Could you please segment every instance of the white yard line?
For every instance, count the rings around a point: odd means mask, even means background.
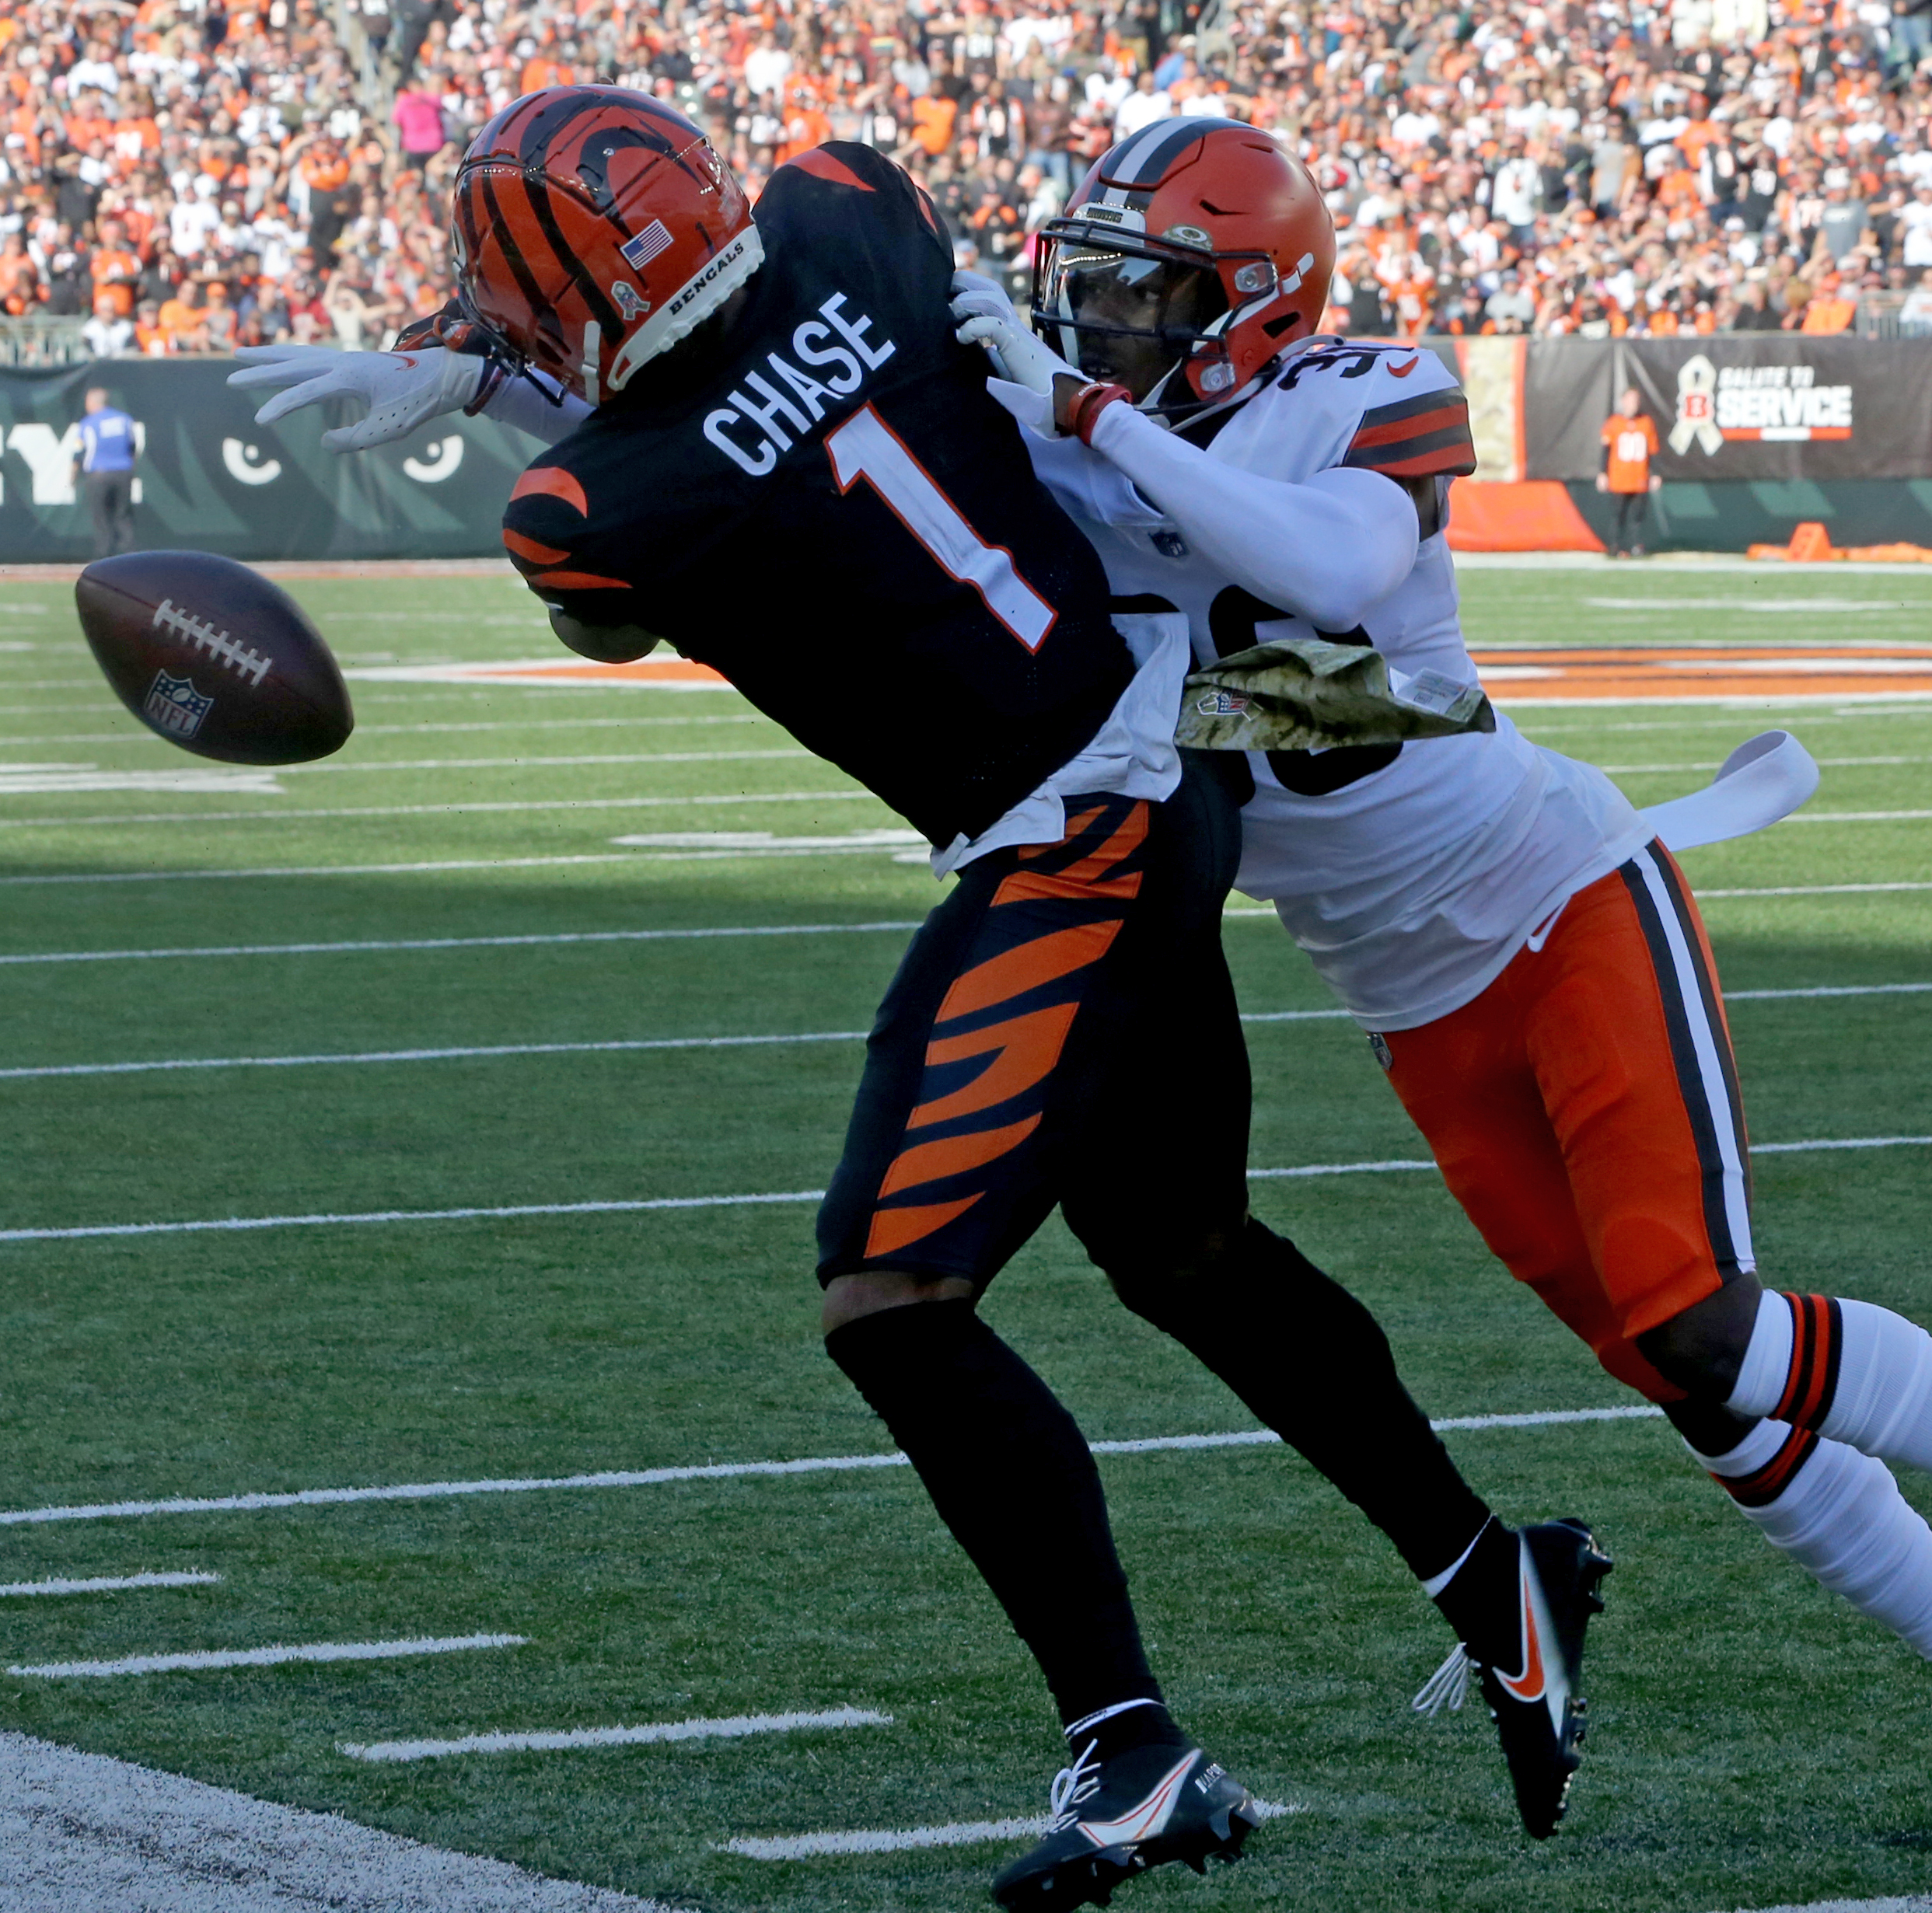
[[[218,1573],[201,1571],[140,1573],[131,1576],[83,1579],[55,1579],[37,1582],[0,1584],[0,1597],[54,1597],[151,1588],[169,1588],[219,1583],[223,1577]]]
[[[355,735],[358,738],[503,731],[525,732],[540,731],[755,724],[770,721],[756,713],[675,716],[480,721],[390,724],[357,724]],[[116,731],[50,737],[37,734],[0,735],[0,746],[25,745],[56,748],[82,745],[149,742],[153,734],[131,724],[130,728]]]
[[[1036,1839],[1043,1835],[1050,1823],[1044,1817],[950,1824],[902,1829],[847,1830],[791,1836],[736,1838],[716,1844],[717,1849],[760,1860],[786,1861],[819,1857],[840,1857]],[[1301,1804],[1255,1800],[1252,1803],[1263,1820],[1307,1811]]]
[[[844,1706],[836,1709],[553,1731],[493,1732],[447,1740],[422,1739],[370,1743],[337,1743],[337,1751],[348,1758],[368,1763],[404,1763],[464,1754],[561,1751],[741,1737],[763,1734],[894,1725],[893,1716]]]
[[[669,1913],[661,1904],[575,1883],[546,1879],[500,1861],[443,1850],[327,1814],[289,1808],[99,1755],[80,1753],[15,1733],[0,1733],[0,1896],[9,1907],[93,1913],[138,1908],[166,1909],[167,1913],[295,1913],[295,1909],[337,1909],[338,1913],[404,1913],[404,1909],[435,1909],[435,1913]]]
[[[856,1030],[810,1033],[604,1040],[421,1048],[376,1052],[159,1059],[0,1068],[0,1080],[236,1069],[380,1065],[457,1059],[794,1046],[864,1041],[868,1032]],[[1269,1024],[1291,1021],[1348,1020],[1348,1013],[1337,1009],[1242,1014],[1243,1023]],[[1755,993],[1758,994],[1859,994],[1888,989],[1932,990],[1932,984],[1871,986],[1839,990]]]
[[[452,1059],[805,1045],[864,1040],[867,1032],[862,1030],[791,1035],[741,1035],[462,1046],[351,1053],[155,1060],[0,1069],[0,1080],[232,1069],[388,1064]]]
[[[1920,892],[1932,890],[1932,881],[1901,881],[1727,888],[1694,888],[1694,898],[1700,903],[1711,899],[1896,892]]]
[[[798,1204],[823,1200],[824,1189],[798,1192],[594,1200],[545,1204],[459,1206],[445,1209],[344,1212],[0,1229],[0,1243],[146,1237],[166,1234],[244,1232],[280,1228],[498,1220]],[[1436,1164],[1426,1159],[1381,1159],[1355,1162],[1249,1169],[1250,1180],[1326,1177],[1341,1175],[1435,1171]],[[1893,1136],[1868,1138],[1815,1139],[1751,1146],[1752,1155],[1932,1146],[1932,1136]]]
[[[407,816],[582,812],[792,802],[880,801],[872,793],[861,788],[845,787],[815,791],[522,800],[466,801],[424,805],[295,809],[265,808],[244,812],[198,812],[0,819],[0,829],[21,829],[75,826],[120,827],[138,825],[183,824],[199,827],[214,822],[279,823],[290,821],[383,819]]]
[[[125,1657],[122,1659],[11,1666],[5,1670],[11,1676],[55,1679],[112,1677],[306,1663],[358,1662],[506,1648],[526,1644],[527,1637],[508,1634],[477,1634],[459,1637],[431,1637],[366,1642],[327,1642],[271,1646],[246,1650],[216,1650]]]
[[[667,752],[578,755],[556,756],[512,756],[429,760],[336,759],[277,766],[273,773],[278,776],[366,772],[407,772],[512,770],[519,771],[540,768],[692,763],[809,759],[815,754],[801,747]]]
[[[918,920],[847,923],[749,926],[516,934],[483,937],[376,940],[314,943],[27,953],[0,955],[0,965],[33,964],[344,954],[574,945],[804,935],[837,935],[914,931],[920,927]]]
[[[562,1476],[455,1481],[57,1506],[0,1512],[0,1526],[31,1526],[84,1520],[271,1510],[359,1503],[449,1499],[539,1492],[631,1489],[697,1481],[777,1478],[895,1468],[909,1465],[906,1455],[896,1452],[662,1467],[634,1471],[604,1471]],[[1658,1419],[1663,1410],[1647,1404],[1626,1404],[1604,1408],[1503,1413],[1440,1419],[1431,1424],[1438,1432],[1527,1429]],[[1280,1437],[1266,1429],[1099,1441],[1088,1443],[1096,1456],[1126,1456],[1277,1445]]]
[[[1857,812],[1817,812],[1805,810],[1797,812],[1783,819],[1783,824],[1835,824],[1855,822],[1904,821],[1922,821],[1932,818],[1932,809],[1897,810]]]

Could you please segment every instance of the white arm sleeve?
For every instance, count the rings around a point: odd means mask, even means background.
[[[1092,447],[1129,478],[1230,581],[1326,631],[1349,631],[1406,576],[1415,563],[1420,526],[1413,501],[1397,483],[1377,472],[1331,467],[1298,484],[1270,480],[1237,469],[1158,426],[1123,403],[1106,407],[1094,430]]]
[[[544,394],[560,392],[556,383],[540,372],[505,379],[483,408],[484,415],[553,445],[571,433],[593,410],[585,400],[568,392],[561,393],[561,403],[553,405]],[[540,381],[543,390],[539,392],[532,381]]]

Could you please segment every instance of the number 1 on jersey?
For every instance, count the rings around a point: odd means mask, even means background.
[[[948,574],[977,590],[990,613],[1031,651],[1037,649],[1055,621],[1057,613],[1018,573],[1008,550],[986,543],[900,439],[868,403],[829,435],[824,442],[841,494],[863,479]]]

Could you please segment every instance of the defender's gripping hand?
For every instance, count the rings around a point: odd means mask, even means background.
[[[367,407],[366,415],[356,424],[323,433],[322,445],[336,453],[362,451],[404,437],[426,421],[469,405],[476,397],[488,368],[486,359],[435,347],[391,353],[355,352],[299,345],[274,345],[239,349],[245,368],[230,375],[227,383],[239,389],[284,388],[257,411],[256,423],[269,425],[300,409],[334,397],[360,399]]]
[[[978,344],[986,351],[1002,379],[1051,400],[1056,377],[1070,378],[1084,386],[1085,379],[1034,334],[1015,308],[1004,290],[994,281],[977,273],[956,271],[951,285],[954,295],[949,309],[957,325],[956,336],[961,344]]]

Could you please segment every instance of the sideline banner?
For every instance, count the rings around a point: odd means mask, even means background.
[[[1932,343],[1782,333],[1595,341],[1562,339],[1531,342],[1524,394],[1526,477],[1591,481],[1602,468],[1599,429],[1622,390],[1635,385],[1663,442],[1652,470],[1668,482],[1899,480],[1932,477]]]
[[[433,421],[405,440],[367,452],[339,457],[320,447],[321,432],[355,415],[348,404],[306,409],[267,429],[253,424],[254,398],[226,387],[231,360],[126,358],[40,372],[0,369],[0,563],[85,562],[94,555],[89,513],[73,473],[85,391],[98,385],[137,422],[135,543],[145,548],[194,548],[250,560],[499,556],[501,515],[515,477],[540,449],[535,440],[491,421],[453,415]]]

